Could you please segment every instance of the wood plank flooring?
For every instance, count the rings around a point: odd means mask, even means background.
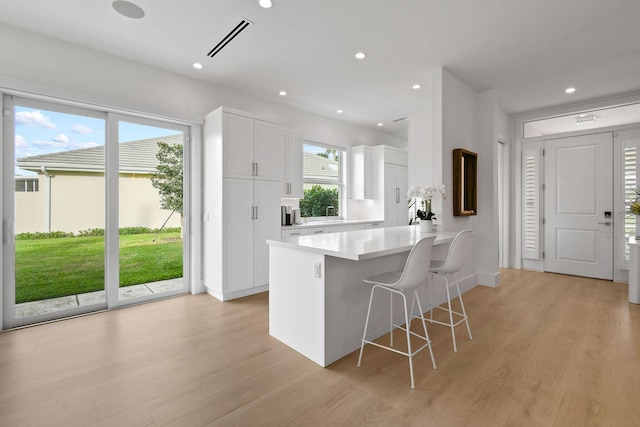
[[[519,270],[502,270],[502,284],[499,288],[476,287],[464,295],[474,339],[470,342],[463,324],[457,328],[458,353],[453,353],[450,332],[445,326],[429,326],[438,369],[432,370],[427,350],[415,357],[416,389],[411,391],[407,358],[370,346],[365,348],[362,368],[357,368],[357,351],[323,369],[268,335],[268,293],[223,303],[207,295],[188,296],[1,333],[0,338],[0,426],[6,426],[347,426],[364,425],[415,426],[640,426],[640,306],[627,303],[627,284]],[[396,333],[397,346],[403,345],[401,333]]]

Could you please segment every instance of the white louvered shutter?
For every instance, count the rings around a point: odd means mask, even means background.
[[[541,174],[540,159],[540,148],[534,148],[532,149],[525,149],[522,156],[523,190],[523,251],[523,258],[527,259],[536,260],[540,259],[540,193],[541,185],[540,178]]]

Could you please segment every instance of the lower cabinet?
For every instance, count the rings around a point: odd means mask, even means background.
[[[281,233],[282,240],[285,241],[288,239],[306,235],[311,235],[352,231],[376,228],[383,228],[385,223],[381,221],[379,222],[369,222],[357,224],[348,224],[350,225],[341,224],[319,227],[299,227],[292,229],[283,229]]]
[[[280,240],[280,211],[274,201],[278,200],[280,195],[280,183],[276,181],[227,178],[223,179],[223,197],[222,258],[222,283],[214,287],[214,292],[220,293],[222,301],[251,294],[263,290],[267,290],[268,285],[269,267],[268,255],[269,249],[266,240]]]

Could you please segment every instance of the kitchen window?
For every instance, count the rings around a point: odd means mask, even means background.
[[[301,216],[306,217],[345,216],[341,210],[343,204],[342,200],[343,188],[343,162],[346,153],[339,148],[315,144],[304,143],[303,167],[304,173],[304,198],[300,200]]]

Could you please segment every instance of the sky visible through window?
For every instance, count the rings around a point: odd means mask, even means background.
[[[99,146],[105,144],[105,122],[101,119],[37,109],[15,106],[15,159]],[[146,126],[124,122],[119,122],[119,140],[123,142],[176,134],[175,130]],[[15,174],[18,176],[33,175],[34,173],[15,168]]]

